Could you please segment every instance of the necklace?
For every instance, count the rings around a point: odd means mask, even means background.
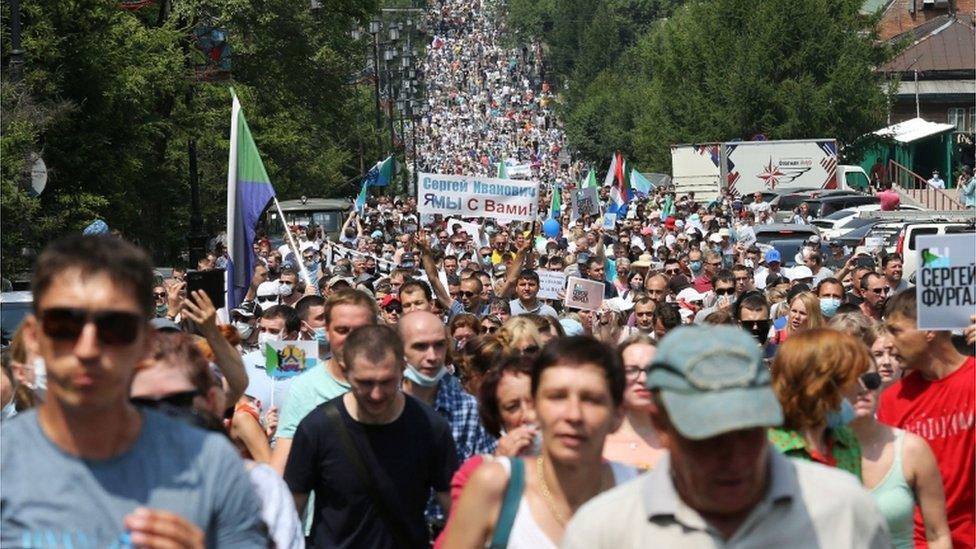
[[[539,485],[548,507],[551,513],[559,524],[564,527],[567,522],[566,520],[556,507],[555,502],[549,489],[545,481],[543,469],[544,462],[542,453],[537,458],[536,464],[537,474]]]

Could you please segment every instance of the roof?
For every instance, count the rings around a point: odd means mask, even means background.
[[[921,72],[938,71],[973,71],[976,66],[976,33],[974,29],[972,16],[950,17],[933,19],[930,23],[896,37],[915,38],[915,42],[890,61],[880,68],[885,72],[904,72],[917,70]]]
[[[348,210],[351,206],[352,202],[348,199],[330,199],[308,198],[303,200],[299,199],[281,201],[280,205],[283,211],[307,211],[330,210]]]
[[[951,124],[946,124],[927,121],[921,118],[916,118],[883,128],[874,132],[875,135],[891,137],[895,140],[902,143],[909,143],[948,131],[955,131],[955,126]]]
[[[976,94],[976,80],[970,79],[964,80],[919,80],[917,86],[919,95],[972,95]],[[911,79],[901,80],[898,84],[897,95],[914,95],[916,86],[915,82]]]
[[[861,14],[868,15],[873,15],[879,12],[886,7],[891,0],[863,0],[861,7],[859,10]]]

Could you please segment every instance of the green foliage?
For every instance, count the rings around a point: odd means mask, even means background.
[[[351,40],[349,29],[364,23],[379,8],[377,0],[340,0],[311,11],[309,3],[286,0],[233,0],[174,2],[167,0],[137,11],[121,10],[117,3],[101,0],[20,2],[23,22],[22,48],[27,52],[25,78],[20,84],[3,83],[0,146],[2,153],[2,272],[13,273],[29,266],[20,256],[21,247],[39,249],[48,239],[80,229],[98,217],[151,251],[158,262],[172,263],[186,246],[190,212],[188,146],[195,141],[205,230],[211,235],[223,229],[226,217],[226,182],[231,86],[237,91],[279,197],[353,195],[353,187],[344,185],[360,173],[361,157],[370,164],[380,157],[372,127],[373,103],[369,83],[350,80],[366,64],[367,44]],[[233,52],[231,81],[199,81],[191,66],[202,58],[193,45],[192,29],[199,24],[226,29]],[[41,153],[50,170],[48,188],[39,199],[23,191],[30,153]],[[9,25],[3,26],[1,63],[9,63]],[[9,20],[9,5],[3,4],[5,21]]]
[[[529,0],[512,0],[509,17],[512,26],[547,43],[554,78],[560,83],[562,113],[570,145],[589,161],[604,162],[613,150],[620,150],[644,170],[670,171],[670,144],[748,139],[760,133],[771,139],[837,137],[844,146],[883,123],[886,104],[881,78],[871,70],[891,57],[893,49],[877,42],[876,21],[859,15],[860,0],[765,0],[761,2],[746,0],[631,0],[567,1],[539,14],[527,15]],[[518,16],[526,20],[520,28]]]

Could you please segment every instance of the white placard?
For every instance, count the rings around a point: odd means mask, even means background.
[[[538,214],[539,183],[534,182],[467,176],[420,173],[417,184],[417,193],[418,213],[440,214],[447,216],[489,218],[499,220],[534,221]]]
[[[970,316],[976,313],[976,233],[951,235],[919,236],[916,240],[916,256],[918,268],[916,293],[917,301],[917,325],[919,330],[947,330],[964,329],[971,325]]]
[[[576,277],[569,277],[566,289],[565,302],[565,307],[592,310],[598,310],[602,304],[604,293],[605,284],[604,283]]]
[[[297,376],[316,365],[318,358],[318,342],[302,340],[284,340],[280,341],[267,342],[260,350],[265,356],[265,368],[269,377],[277,379],[285,379]]]
[[[540,288],[538,294],[538,298],[545,299],[559,299],[558,294],[564,290],[566,286],[566,274],[560,271],[540,270],[536,273],[538,273],[540,281]]]
[[[572,207],[572,213],[574,220],[586,215],[600,215],[600,206],[598,192],[596,188],[592,187],[584,187],[574,190],[571,195]]]
[[[867,252],[872,253],[879,251],[884,247],[884,243],[885,241],[884,237],[874,236],[870,237],[865,237],[865,248]]]

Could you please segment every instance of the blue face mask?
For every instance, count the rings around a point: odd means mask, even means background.
[[[831,317],[835,315],[842,301],[838,298],[834,298],[826,297],[824,298],[820,298],[820,308],[823,315],[827,317]]]
[[[847,425],[855,418],[855,411],[851,403],[846,398],[842,398],[839,410],[832,411],[828,414],[826,419],[827,423],[827,428],[834,429]]]
[[[448,372],[447,368],[443,366],[441,368],[433,377],[423,374],[412,365],[408,364],[404,371],[404,377],[408,379],[415,384],[421,387],[435,387]]]
[[[688,264],[690,269],[694,272],[699,272],[702,268],[703,264],[702,261],[692,261]]]
[[[321,345],[328,343],[326,332],[326,328],[324,327],[314,328],[313,331],[316,341]]]

